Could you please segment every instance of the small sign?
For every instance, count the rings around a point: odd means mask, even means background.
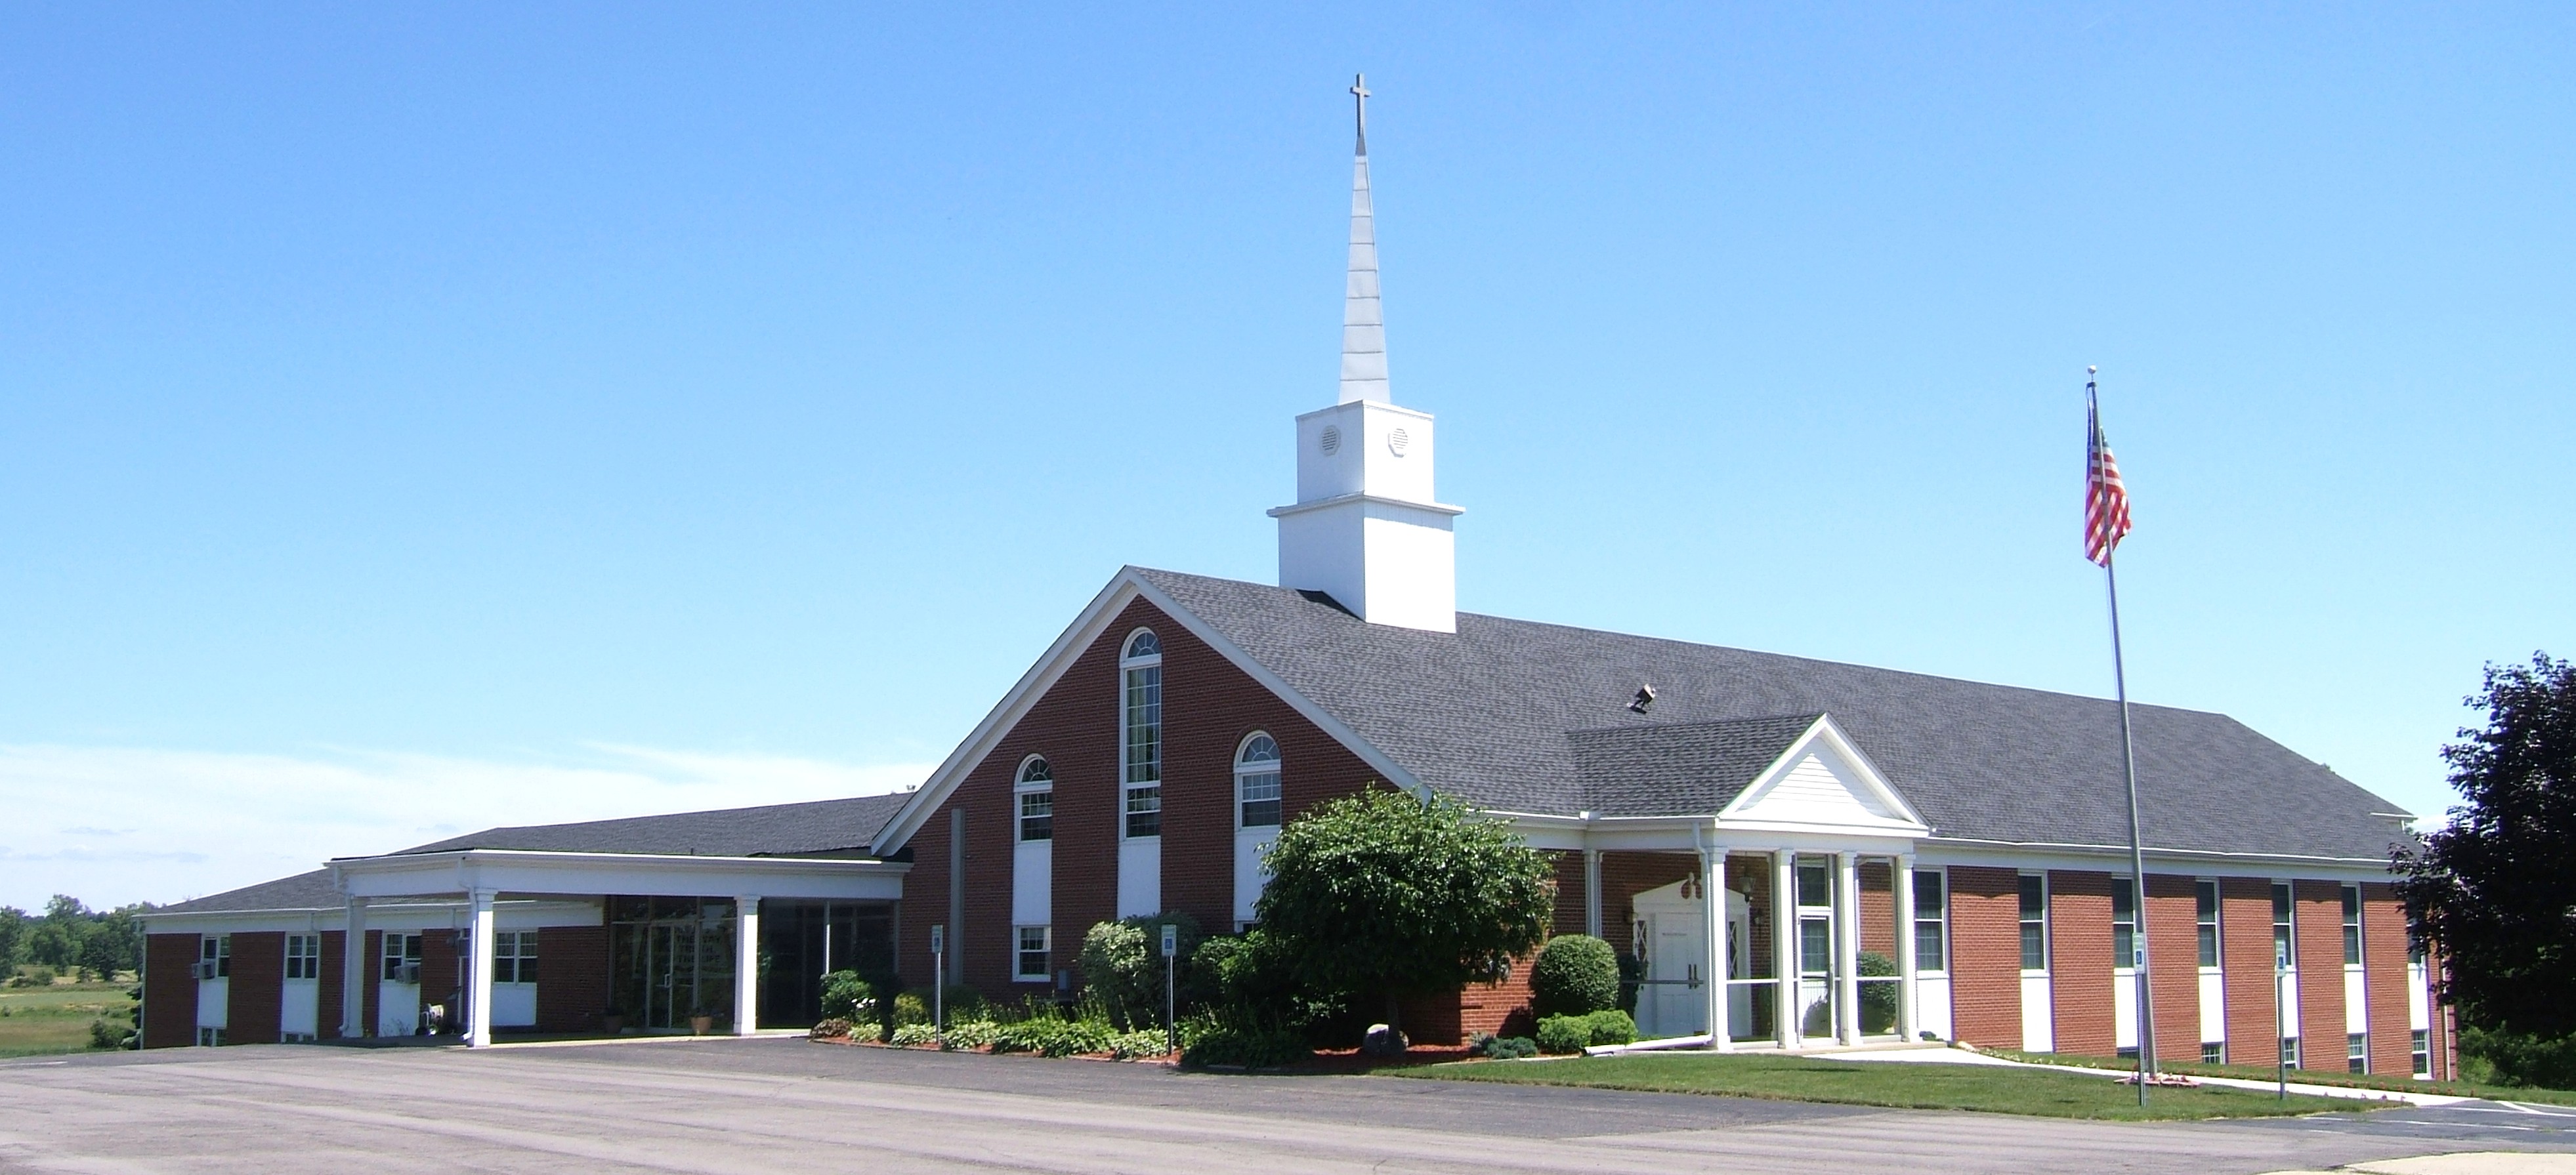
[[[1166,923],[1161,928],[1161,955],[1167,959],[1177,957],[1177,925]]]
[[[937,955],[944,953],[944,925],[933,925],[930,929],[930,950],[932,954]]]

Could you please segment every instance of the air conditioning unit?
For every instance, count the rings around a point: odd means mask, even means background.
[[[218,962],[213,960],[202,960],[195,963],[195,977],[200,980],[210,980],[218,978]]]
[[[416,985],[420,982],[421,964],[414,962],[408,962],[401,965],[397,971],[396,982]]]

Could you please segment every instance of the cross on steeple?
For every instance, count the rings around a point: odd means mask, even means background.
[[[1365,129],[1365,103],[1371,93],[1365,86],[1365,73],[1355,75],[1355,83],[1348,91],[1355,96],[1357,141],[1357,154],[1366,155]]]

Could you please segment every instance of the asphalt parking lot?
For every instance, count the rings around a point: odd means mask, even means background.
[[[857,1049],[776,1038],[488,1050],[259,1046],[0,1062],[0,1171],[521,1172],[576,1170],[769,1174],[783,1170],[1189,1172],[1193,1175],[1293,1171],[1802,1172],[1846,1166],[1919,1171],[2255,1173],[2451,1151],[2576,1149],[2576,1111],[2482,1103],[2249,1122],[2125,1124],[1379,1078],[1181,1074],[1149,1066]]]

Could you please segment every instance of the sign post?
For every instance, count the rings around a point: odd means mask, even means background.
[[[930,929],[930,950],[934,957],[934,1032],[944,1036],[944,924],[934,924]]]
[[[1175,986],[1177,949],[1177,925],[1166,922],[1161,928],[1160,952],[1166,963],[1166,1023],[1167,1053],[1177,1051],[1175,1014],[1176,1000]]]

